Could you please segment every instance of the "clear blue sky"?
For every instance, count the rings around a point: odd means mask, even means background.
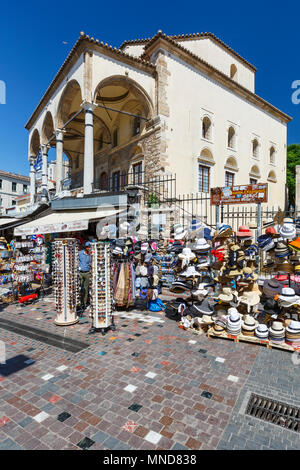
[[[49,2],[30,0],[26,2],[20,1],[2,3],[0,19],[1,35],[1,56],[0,79],[6,81],[7,91],[7,104],[0,106],[0,169],[28,174],[27,149],[28,145],[27,134],[24,125],[77,39],[81,31],[114,46],[119,46],[124,40],[149,37],[153,35],[160,29],[167,34],[182,34],[198,32],[212,32],[257,67],[256,82],[256,93],[294,118],[288,126],[288,143],[300,143],[300,105],[293,105],[291,99],[291,83],[300,78],[299,28],[300,6],[299,2],[284,1],[280,6],[275,2],[253,0],[249,2],[231,0],[227,2],[216,0],[211,2],[184,0],[161,1],[153,0],[145,2],[133,0],[124,1],[56,0]]]

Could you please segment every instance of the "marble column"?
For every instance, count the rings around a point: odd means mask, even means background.
[[[30,162],[30,203],[32,206],[35,202],[36,190],[36,171],[34,167],[35,157],[33,156],[31,156],[29,160]]]
[[[94,173],[94,146],[93,142],[94,138],[93,131],[93,111],[95,106],[92,103],[86,102],[82,105],[85,112],[85,126],[84,149],[84,155],[83,186],[83,190],[84,194],[91,194],[93,189]]]
[[[62,130],[57,130],[56,133],[56,194],[60,193],[62,191],[63,169],[63,134]]]
[[[48,146],[43,144],[42,149],[42,201],[47,203],[48,199]]]

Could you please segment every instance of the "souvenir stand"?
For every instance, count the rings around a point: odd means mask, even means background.
[[[104,335],[109,330],[115,330],[113,311],[114,309],[113,291],[111,269],[111,256],[109,242],[101,241],[91,243],[91,277],[90,282],[91,304],[92,326],[89,333],[93,333],[99,331]]]
[[[14,291],[15,291],[13,281],[12,267],[13,261],[13,250],[11,250],[4,237],[0,237],[0,298],[3,303],[10,303],[14,301],[16,296],[13,295]]]
[[[55,321],[56,325],[65,326],[77,323],[79,320],[76,313],[79,300],[79,287],[78,264],[78,243],[76,239],[72,238],[63,238],[61,239],[56,239],[53,243],[52,260],[53,258],[53,276],[55,299],[57,314]]]

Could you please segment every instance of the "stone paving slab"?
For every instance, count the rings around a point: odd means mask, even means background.
[[[0,339],[5,342],[8,361],[15,365],[11,372],[0,364],[0,449],[113,449],[171,449],[262,448],[278,444],[278,448],[290,448],[297,445],[294,434],[287,438],[281,428],[271,436],[265,424],[253,422],[253,418],[243,416],[239,412],[245,393],[250,390],[272,391],[276,396],[289,396],[286,382],[291,383],[291,398],[298,402],[297,388],[299,382],[291,367],[286,370],[284,365],[291,355],[280,351],[270,351],[244,343],[237,343],[192,334],[179,328],[177,324],[161,315],[148,312],[119,312],[116,316],[116,331],[104,335],[88,335],[89,321],[66,328],[66,335],[89,342],[89,348],[75,354],[0,329]],[[32,306],[22,306],[20,311],[11,305],[0,313],[1,317],[8,318],[53,332],[62,329],[53,324],[55,312],[53,303],[44,299]]]

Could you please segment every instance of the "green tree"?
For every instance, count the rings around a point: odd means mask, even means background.
[[[300,144],[292,144],[287,147],[287,163],[286,182],[289,192],[289,203],[295,207],[295,169],[296,165],[300,165]]]

